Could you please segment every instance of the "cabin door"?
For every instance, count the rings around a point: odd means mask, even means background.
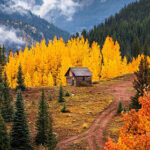
[[[74,79],[72,79],[72,85],[74,85]]]

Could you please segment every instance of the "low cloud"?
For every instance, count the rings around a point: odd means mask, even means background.
[[[15,43],[19,45],[22,45],[26,43],[18,37],[17,36],[17,32],[19,32],[14,29],[9,29],[5,26],[0,26],[0,45],[6,44],[10,44]]]
[[[76,2],[73,0],[42,0],[42,5],[34,5],[34,2],[32,5],[26,1],[20,0],[13,0],[13,2],[16,3],[12,6],[14,7],[23,7],[25,9],[29,10],[33,13],[41,17],[42,18],[44,18],[47,14],[56,11],[57,17],[61,16],[62,15],[69,21],[71,21],[73,17],[73,16],[76,11],[80,6],[78,2]],[[56,19],[56,16],[55,17]]]

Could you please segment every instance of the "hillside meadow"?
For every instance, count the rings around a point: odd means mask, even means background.
[[[59,87],[53,86],[49,87],[45,87],[45,94],[49,107],[49,111],[51,112],[53,120],[53,125],[54,131],[56,134],[58,141],[60,141],[83,132],[87,130],[92,124],[102,111],[104,111],[109,105],[115,101],[115,98],[111,92],[106,90],[110,86],[114,86],[119,83],[124,82],[125,77],[120,77],[122,78],[118,78],[109,80],[103,80],[96,84],[90,87],[73,87],[69,86],[63,87],[64,95],[68,91],[70,95],[69,97],[64,96],[64,97],[66,101],[66,107],[68,111],[68,113],[62,113],[61,110],[64,104],[65,103],[58,103],[58,95]],[[36,134],[35,124],[36,122],[38,110],[38,106],[41,94],[42,88],[27,88],[26,91],[22,92],[23,96],[28,123],[29,126],[32,139],[33,140]],[[80,142],[75,144],[77,148],[81,149],[85,149],[88,145],[87,141],[82,141]],[[13,97],[14,102],[16,99],[16,91],[13,88],[11,91]],[[42,148],[36,146],[32,140],[34,147],[35,145],[36,149],[40,149]],[[10,127],[11,123],[8,123],[8,129],[10,129]],[[52,98],[52,101],[49,100],[51,94]]]

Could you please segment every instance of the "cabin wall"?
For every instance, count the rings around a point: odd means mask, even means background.
[[[90,84],[92,83],[92,79],[93,78],[84,76],[82,77],[75,77],[72,72],[71,69],[68,74],[68,76],[66,76],[67,84],[68,85],[80,86],[80,84],[84,82]]]
[[[91,78],[92,77],[76,77],[76,86],[80,86],[81,85],[79,84],[84,82],[90,84],[92,83]]]

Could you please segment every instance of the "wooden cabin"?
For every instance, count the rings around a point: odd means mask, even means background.
[[[67,85],[78,86],[79,86],[83,83],[91,84],[92,82],[92,74],[88,68],[86,67],[70,67],[66,73],[65,75],[65,77],[66,75]]]

